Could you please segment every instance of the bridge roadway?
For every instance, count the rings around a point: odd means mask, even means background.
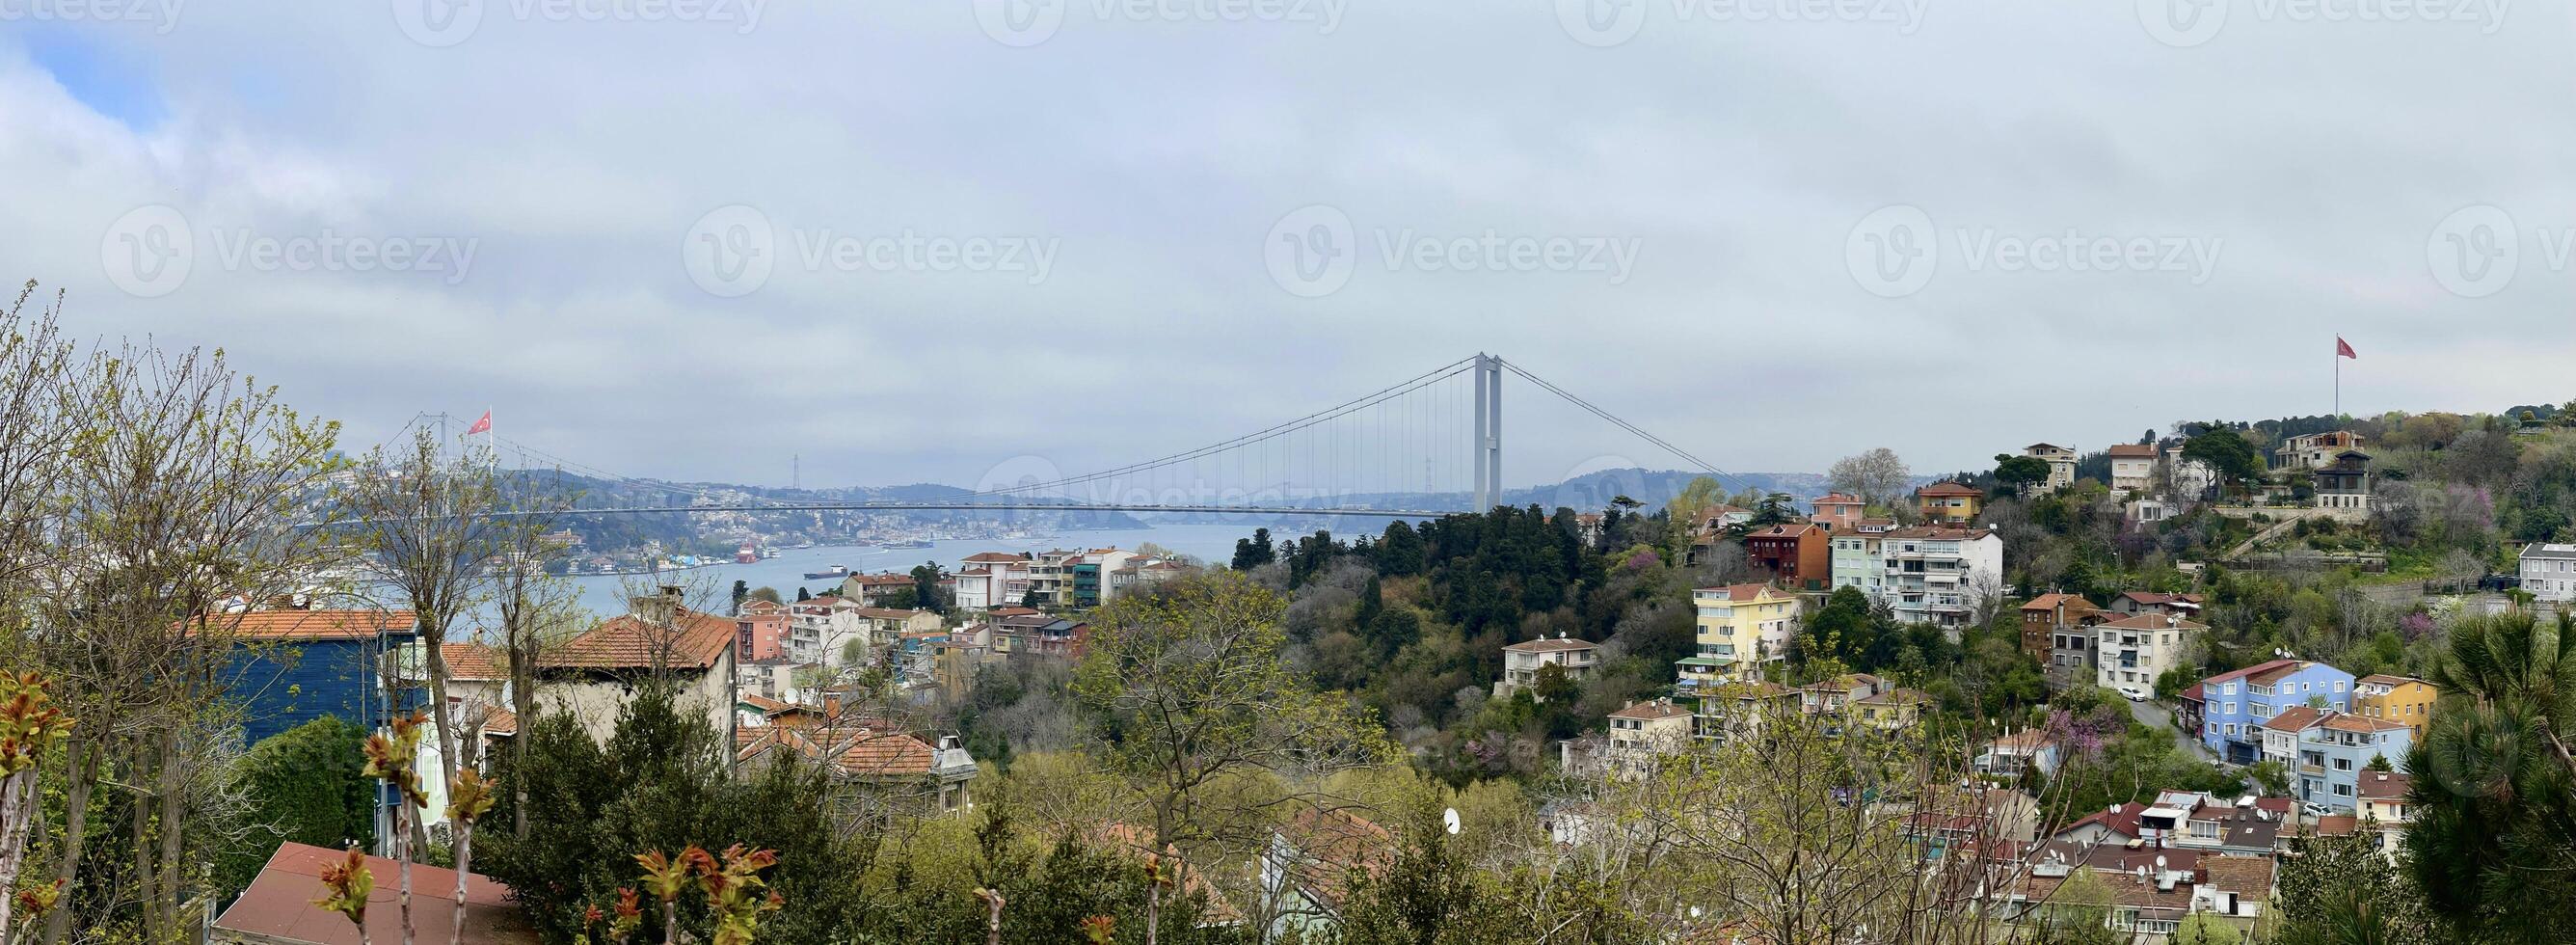
[[[1313,515],[1399,519],[1432,519],[1455,511],[1193,505],[1145,505],[1089,503],[1039,503],[1017,504],[973,503],[863,503],[787,502],[702,505],[640,508],[593,508],[493,513],[495,517],[727,512],[801,511],[972,511],[995,512],[1129,512],[1265,515],[1278,516]]]

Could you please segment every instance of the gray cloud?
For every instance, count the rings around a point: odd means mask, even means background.
[[[167,34],[125,23],[0,25],[0,174],[0,254],[71,297],[82,330],[215,345],[371,443],[421,409],[499,410],[508,435],[585,462],[636,474],[778,482],[799,453],[809,482],[969,481],[1016,455],[1079,471],[1170,453],[1321,408],[1479,349],[1500,353],[1731,469],[1821,469],[1838,455],[1887,444],[1925,471],[1958,468],[2035,438],[2097,447],[2182,418],[2324,411],[2335,331],[2363,352],[2346,370],[2346,409],[2482,409],[2567,396],[2567,241],[2576,203],[2557,168],[2569,144],[2570,23],[2557,9],[2514,5],[2500,23],[2307,22],[2273,4],[2229,3],[2223,28],[2195,46],[2161,43],[2127,2],[2051,9],[1924,3],[1917,22],[1749,22],[1742,6],[1645,0],[1634,36],[1600,49],[1570,37],[1552,1],[1477,8],[1352,0],[1333,22],[1228,21],[1217,3],[1147,8],[1074,0],[1045,41],[1017,49],[987,35],[972,3],[764,6],[755,25],[545,14],[545,4],[491,0],[459,43],[422,46],[379,4],[187,4]],[[1533,484],[1615,455],[1662,467],[1679,462],[1514,386],[1507,478]],[[464,278],[377,266],[225,264],[215,244],[248,236],[319,244],[327,235],[381,242],[473,241]],[[121,291],[102,256],[118,218],[149,204],[181,211],[196,243],[186,279],[156,298]],[[1929,281],[1893,299],[1870,293],[1848,264],[1855,225],[1890,204],[1920,208],[1941,254]],[[1348,282],[1306,299],[1274,283],[1263,240],[1289,211],[1322,203],[1350,220]],[[702,217],[739,203],[768,222],[774,271],[740,298],[703,292],[680,255]],[[2519,259],[2511,281],[2472,299],[2435,278],[2444,217],[2473,204],[2504,210]],[[1607,240],[1636,247],[1633,270],[1452,271],[1446,247],[1495,240]],[[148,63],[162,118],[138,129],[103,115],[98,92],[39,64],[66,42]],[[2082,271],[1964,251],[2010,243],[2052,252],[2143,240],[2214,251],[2208,272]],[[902,257],[904,242],[1054,241],[1047,273]],[[810,267],[795,249],[828,235],[896,246],[894,261]]]

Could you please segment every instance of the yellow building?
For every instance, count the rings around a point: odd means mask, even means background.
[[[1696,613],[1697,649],[1695,656],[1678,661],[1679,689],[1686,696],[1722,683],[1767,678],[1766,667],[1784,659],[1801,612],[1797,595],[1762,582],[1695,589],[1693,596]]]
[[[1919,511],[1926,524],[1971,524],[1979,514],[1984,493],[1976,488],[1954,481],[1943,481],[1922,487],[1914,491]]]
[[[2391,720],[2407,726],[2412,739],[2421,740],[2424,736],[2439,691],[2420,679],[2383,674],[2362,678],[2355,685],[2354,713],[2365,717]]]

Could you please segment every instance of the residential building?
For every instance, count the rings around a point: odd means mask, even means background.
[[[819,763],[833,775],[837,791],[832,803],[836,814],[843,817],[872,816],[888,806],[905,807],[921,813],[952,813],[972,805],[971,783],[980,769],[956,736],[940,736],[938,747],[877,720],[843,714],[824,714],[805,722],[736,728],[736,763],[753,765],[775,752],[791,754],[810,763]]]
[[[390,692],[385,682],[387,660],[418,641],[417,617],[412,611],[279,609],[219,613],[202,618],[202,633],[229,641],[231,653],[223,684],[230,699],[240,706],[243,744],[251,744],[322,717],[336,717],[364,731],[384,725],[395,713],[424,706],[426,693],[401,681],[424,678],[420,673],[401,674]]]
[[[898,645],[905,634],[939,630],[943,624],[939,615],[930,611],[864,606],[850,610],[850,616],[855,620],[857,632],[867,641],[868,661],[875,662]]]
[[[2348,450],[2338,454],[2330,464],[2315,467],[2313,473],[2313,503],[2316,508],[2366,511],[2370,508],[2371,500],[2368,468],[2369,454],[2356,450]]]
[[[797,671],[810,664],[802,664],[783,656],[773,656],[737,663],[737,700],[749,694],[793,704],[804,701],[808,694],[796,685]]]
[[[1919,513],[1925,522],[1954,525],[1965,525],[1974,522],[1980,511],[1984,493],[1973,487],[1953,481],[1943,481],[1920,487],[1914,493]]]
[[[1272,831],[1271,839],[1261,856],[1257,873],[1270,924],[1265,941],[1311,941],[1331,938],[1341,919],[1343,907],[1361,880],[1382,876],[1395,860],[1396,837],[1384,828],[1346,811],[1303,807]]]
[[[638,612],[616,617],[542,652],[537,660],[538,698],[578,720],[589,734],[602,742],[608,737],[638,681],[657,675],[675,682],[683,712],[702,711],[718,730],[728,728],[734,703],[736,626],[731,619],[689,610],[680,604],[678,588],[665,588],[661,597],[637,600]]]
[[[2439,693],[2432,685],[2420,679],[2386,674],[2376,674],[2357,680],[2351,711],[2366,717],[2395,721],[2408,727],[2415,739],[2422,739]]]
[[[2127,591],[2112,599],[2107,608],[2117,616],[2131,616],[2143,614],[2166,615],[2177,615],[2188,618],[2197,616],[2205,599],[2204,595],[2193,593],[2171,593],[2140,591]]]
[[[1956,628],[1972,621],[1979,606],[1997,602],[2002,592],[2003,562],[2002,539],[1989,529],[1963,529],[1933,526],[1893,529],[1880,537],[1880,553],[1883,569],[1882,598],[1888,601],[1898,621]]]
[[[1770,682],[1753,681],[1722,684],[1699,692],[1699,710],[1694,720],[1695,737],[1721,744],[1736,738],[1758,737],[1761,730],[1773,722],[1792,718],[1802,711],[1803,692]]]
[[[1561,769],[1576,776],[1605,773],[1622,778],[1641,778],[1654,772],[1663,756],[1679,753],[1693,745],[1693,711],[1666,698],[1632,703],[1608,714],[1606,733],[1561,743]]]
[[[2035,658],[2054,676],[2062,670],[2071,675],[2075,669],[2090,669],[2090,627],[2110,618],[2087,599],[2077,594],[2049,593],[2040,595],[2020,606],[2020,648]],[[2071,659],[2060,658],[2061,650],[2070,651]]]
[[[1798,596],[1765,583],[1700,588],[1693,591],[1697,649],[1693,656],[1678,661],[1679,692],[1688,696],[1720,683],[1770,677],[1772,668],[1786,659],[1788,646],[1798,627],[1802,606]]]
[[[1881,541],[1885,533],[1894,529],[1892,519],[1862,519],[1849,529],[1832,533],[1829,544],[1832,588],[1853,587],[1874,600],[1881,596],[1886,572],[1881,554]]]
[[[1170,559],[1149,559],[1139,558],[1108,572],[1105,599],[1113,599],[1182,575],[1192,570],[1189,566]]]
[[[998,607],[1019,606],[1026,600],[1033,585],[1029,560],[1019,555],[1000,552],[983,552],[964,558],[960,571],[953,576],[953,598],[959,610],[982,611]]]
[[[1086,653],[1090,629],[1089,624],[1051,615],[1030,612],[1008,613],[996,611],[996,616],[986,624],[971,628],[966,631],[989,643],[993,655],[998,658],[1022,655],[1078,660]]]
[[[1760,527],[1747,533],[1743,541],[1747,557],[1755,567],[1764,569],[1783,586],[1797,590],[1819,592],[1827,590],[1831,575],[1831,538],[1824,528],[1809,522],[1792,522]]]
[[[739,607],[735,619],[737,630],[737,662],[742,663],[784,657],[791,616],[786,606],[762,600],[747,600]]]
[[[2519,556],[2520,589],[2532,594],[2537,601],[2554,605],[2564,605],[2576,601],[2576,544],[2535,542],[2525,545]]]
[[[2280,763],[2290,775],[2293,796],[2302,801],[2319,804],[2346,813],[2358,811],[2361,782],[2374,760],[2384,760],[2391,770],[2403,772],[2412,732],[2400,723],[2332,710],[2302,706],[2289,708],[2263,723],[2263,760]]]
[[[910,573],[877,573],[873,574],[852,574],[844,578],[837,595],[855,600],[866,606],[875,607],[889,606],[891,601],[897,597],[911,593],[917,603],[918,582]]]
[[[2154,690],[2158,676],[2174,667],[2187,665],[2205,625],[2187,621],[2176,615],[2143,614],[2102,623],[2095,628],[2096,683],[2107,688]]]
[[[2261,755],[2261,724],[2293,706],[2313,706],[2347,711],[2352,707],[2354,678],[2348,673],[2326,664],[2290,659],[2278,659],[2209,677],[2201,682],[2200,740],[2233,764],[2250,764]]]
[[[788,634],[784,644],[785,655],[801,663],[819,663],[834,668],[866,662],[871,641],[861,611],[870,609],[854,600],[833,595],[812,598],[787,605],[789,617]]]
[[[2110,464],[2111,488],[2114,492],[2147,493],[2154,485],[2158,451],[2153,444],[2116,444],[2106,450]]]
[[[1980,773],[2016,779],[2026,771],[2034,771],[2044,776],[2054,772],[2062,759],[2062,750],[2057,740],[2041,728],[2028,728],[1993,739],[1974,761],[1976,768]]]
[[[2046,479],[2035,486],[2038,490],[2053,491],[2071,486],[2075,480],[2075,468],[2077,464],[2077,453],[2074,448],[2042,442],[2025,447],[2024,455],[2041,460],[2047,464],[2049,472]]]
[[[2366,439],[2359,434],[2346,431],[2331,431],[2288,438],[2274,451],[2273,469],[2313,469],[2333,464],[2343,452],[2363,449]]]
[[[1884,689],[1861,699],[1845,714],[1846,718],[1862,726],[1887,731],[1910,729],[1919,723],[1923,713],[1934,701],[1927,693],[1909,688],[1898,687]]]
[[[2406,826],[2411,822],[2413,810],[2409,797],[2412,781],[2411,774],[2365,770],[2361,775],[2358,790],[2360,821],[2376,831],[2380,849],[2392,857],[2396,856]]]
[[[1598,664],[1598,647],[1592,643],[1570,639],[1561,634],[1555,638],[1543,638],[1504,646],[1504,675],[1495,686],[1495,698],[1506,698],[1519,689],[1534,686],[1540,670],[1549,665],[1561,666],[1568,678],[1579,681],[1588,677]]]
[[[1838,532],[1848,530],[1866,517],[1866,504],[1861,498],[1838,492],[1833,492],[1813,500],[1814,513],[1811,519],[1814,523],[1831,531]]]
[[[1699,511],[1691,523],[1691,545],[1685,556],[1685,564],[1695,565],[1719,542],[1725,539],[1731,528],[1749,523],[1753,516],[1753,511],[1727,504],[1721,503]]]

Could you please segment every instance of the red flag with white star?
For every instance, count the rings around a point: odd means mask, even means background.
[[[491,431],[492,423],[492,413],[488,410],[465,432],[469,435]]]

